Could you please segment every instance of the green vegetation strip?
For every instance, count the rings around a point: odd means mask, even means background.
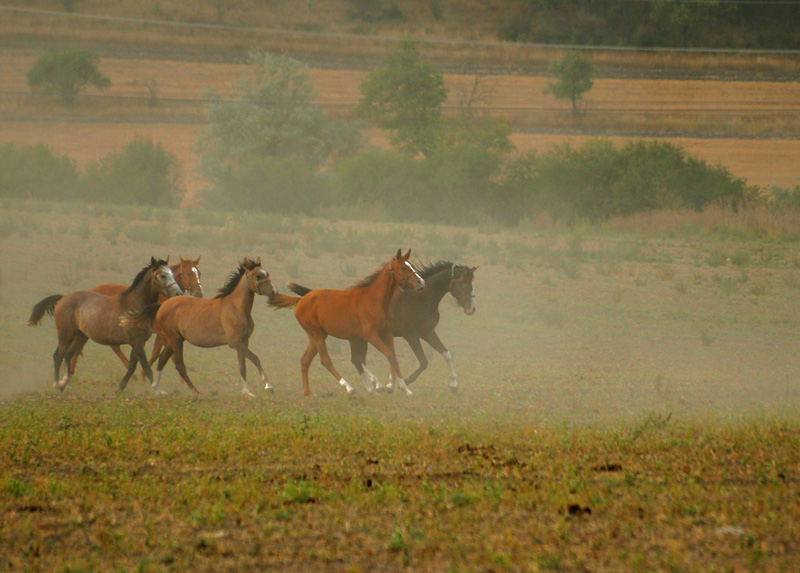
[[[796,424],[765,420],[739,424],[677,424],[668,416],[653,415],[621,427],[568,429],[502,424],[493,419],[414,419],[414,415],[390,417],[361,410],[356,402],[325,404],[308,414],[300,407],[284,411],[237,399],[134,398],[106,399],[28,395],[0,405],[0,501],[2,505],[1,566],[8,569],[121,570],[251,569],[255,568],[372,570],[408,567],[413,570],[628,569],[796,569],[800,562],[796,549],[797,535],[800,429]]]

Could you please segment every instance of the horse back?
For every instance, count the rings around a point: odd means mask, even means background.
[[[90,291],[77,291],[64,296],[56,305],[54,312],[56,327],[59,332],[68,332],[73,329],[81,332],[97,343],[107,345],[116,345],[130,343],[131,336],[128,328],[123,327],[120,323],[125,311],[120,305],[118,297],[104,295]]]
[[[166,334],[168,339],[173,339],[177,336],[198,347],[215,347],[227,343],[226,314],[224,306],[225,298],[215,298],[203,299],[195,297],[178,296],[167,299],[160,305],[155,322],[156,329]]]
[[[103,283],[105,284],[98,285],[89,290],[93,292],[107,296],[115,296],[120,294],[125,291],[128,287],[124,285],[116,283]]]
[[[333,337],[342,339],[363,338],[366,330],[384,330],[390,323],[389,311],[358,287],[345,290],[329,289],[316,289],[301,297],[295,307],[295,315],[299,323],[307,330],[312,329],[321,330]]]

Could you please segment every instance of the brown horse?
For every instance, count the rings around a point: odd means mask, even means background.
[[[243,394],[252,396],[246,378],[246,357],[256,366],[267,389],[273,389],[262,368],[260,360],[248,347],[250,337],[254,329],[254,322],[251,315],[255,294],[268,296],[275,292],[268,273],[262,266],[260,258],[253,260],[245,258],[236,272],[231,275],[227,282],[213,299],[201,299],[189,297],[170,298],[160,305],[151,305],[128,318],[141,326],[152,324],[155,330],[162,333],[166,343],[158,361],[155,378],[152,384],[153,390],[157,391],[162,371],[169,358],[174,355],[175,366],[183,380],[195,393],[199,393],[189,378],[183,356],[183,341],[202,348],[218,347],[226,344],[237,351]]]
[[[204,293],[200,280],[201,274],[197,267],[201,258],[193,259],[185,259],[180,255],[180,262],[170,266],[179,287],[184,293],[192,296],[202,298]],[[104,283],[89,290],[108,296],[114,296],[119,294],[129,287],[116,283]],[[148,364],[152,365],[158,357],[164,343],[160,333],[156,332],[156,337]],[[129,364],[129,360],[122,351],[120,346],[112,345],[112,349],[127,368]],[[74,372],[78,355],[73,357],[71,367]],[[160,294],[158,302],[164,302],[167,298]],[[146,373],[142,370],[143,378]]]
[[[400,249],[393,259],[355,286],[345,290],[316,289],[301,297],[277,294],[270,297],[269,304],[277,308],[294,308],[295,316],[308,335],[309,344],[301,359],[303,391],[306,396],[312,395],[308,381],[309,366],[318,352],[321,362],[347,391],[349,395],[355,391],[335,368],[329,355],[325,341],[328,336],[347,340],[358,339],[366,340],[386,356],[389,362],[392,380],[388,386],[390,390],[396,382],[409,396],[411,393],[402,376],[395,353],[392,332],[392,316],[389,303],[396,288],[404,290],[410,287],[416,290],[424,288],[426,284],[409,261],[411,249],[404,256]]]
[[[127,344],[132,346],[130,361],[126,372],[119,385],[119,392],[123,391],[138,362],[144,368],[148,378],[152,380],[152,372],[147,361],[144,346],[151,334],[151,330],[126,323],[122,319],[126,314],[156,302],[159,295],[170,297],[181,293],[168,262],[151,258],[151,262],[138,273],[129,287],[115,296],[106,296],[92,291],[79,291],[64,295],[52,295],[35,304],[27,325],[37,326],[45,314],[53,314],[58,336],[58,344],[53,356],[55,376],[55,387],[63,391],[74,373],[71,359],[80,353],[88,339],[107,346]],[[60,365],[65,359],[67,364],[67,371],[63,379],[59,381]]]

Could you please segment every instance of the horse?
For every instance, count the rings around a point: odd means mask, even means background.
[[[458,389],[458,380],[454,367],[452,355],[440,339],[435,330],[440,319],[439,305],[445,294],[450,293],[466,315],[471,316],[477,311],[477,304],[473,283],[476,267],[457,265],[448,261],[439,262],[421,267],[419,271],[420,276],[425,280],[426,288],[420,291],[397,291],[391,299],[390,307],[393,317],[392,332],[394,337],[401,337],[405,339],[413,351],[419,363],[418,367],[406,380],[407,385],[411,385],[428,366],[428,360],[422,347],[420,340],[424,340],[444,358],[449,369],[449,388],[456,393]],[[362,339],[350,339],[351,360],[369,390],[382,388],[380,381],[366,367],[367,342]],[[300,296],[308,294],[312,290],[295,283],[289,283],[288,288]]]
[[[254,322],[251,315],[255,294],[268,296],[275,292],[268,273],[263,267],[259,256],[255,261],[246,257],[214,298],[206,299],[187,297],[170,298],[161,304],[151,305],[131,315],[127,319],[141,326],[151,326],[163,335],[166,344],[159,357],[152,387],[157,393],[161,374],[166,363],[174,354],[174,363],[181,378],[193,392],[200,394],[189,377],[184,360],[183,351],[183,341],[202,348],[210,348],[227,345],[237,351],[240,377],[242,382],[242,393],[252,397],[246,377],[246,357],[256,366],[267,390],[273,390],[262,368],[260,360],[248,347],[254,328]]]
[[[268,304],[276,308],[294,308],[295,317],[306,332],[309,340],[308,346],[301,359],[302,382],[304,395],[311,396],[308,379],[309,366],[318,352],[322,363],[349,395],[356,391],[336,370],[328,352],[325,340],[329,336],[345,340],[362,339],[373,345],[386,356],[389,362],[392,380],[387,387],[390,391],[395,383],[408,395],[412,395],[402,376],[394,350],[392,331],[392,315],[389,303],[396,289],[403,291],[411,289],[418,290],[425,288],[425,282],[410,262],[410,248],[405,256],[400,249],[393,258],[368,277],[347,290],[321,289],[312,290],[300,298],[276,293],[270,297]]]
[[[127,324],[121,320],[126,314],[156,302],[160,294],[169,297],[182,294],[167,260],[157,260],[151,256],[151,261],[136,276],[130,286],[117,295],[109,296],[89,291],[78,291],[65,295],[52,295],[42,300],[33,307],[27,326],[37,326],[45,314],[53,314],[58,337],[58,344],[53,356],[55,376],[54,386],[62,392],[74,373],[73,357],[79,354],[89,339],[106,346],[128,344],[132,346],[129,364],[126,372],[119,384],[118,393],[122,392],[138,364],[142,365],[148,378],[152,381],[152,372],[147,361],[144,346],[151,334],[149,329]],[[61,362],[66,360],[67,368],[64,378],[59,381]]]
[[[202,298],[204,294],[200,278],[202,273],[197,269],[201,257],[194,259],[185,259],[180,255],[180,262],[170,266],[178,285],[184,294]],[[114,296],[124,291],[128,287],[117,283],[105,283],[94,287],[89,291],[109,296]],[[156,331],[156,337],[148,364],[152,366],[158,357],[163,344],[163,337]],[[112,348],[127,369],[129,361],[119,346],[113,344]],[[72,360],[72,370],[75,371],[75,365],[79,355],[75,355]],[[159,295],[159,303],[166,300],[165,296]]]

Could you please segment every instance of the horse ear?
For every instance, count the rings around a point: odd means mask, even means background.
[[[260,256],[256,259],[255,263],[257,266],[261,266],[261,260]]]
[[[151,256],[150,266],[153,267],[155,266],[157,261],[155,260],[154,256]]]
[[[407,260],[409,260],[410,259],[411,249],[409,248],[404,258]]]
[[[198,256],[193,262],[194,266],[195,265],[199,264],[201,256]]]
[[[479,267],[477,266],[470,268],[470,272],[474,273]]]
[[[169,261],[170,256],[168,255],[165,262],[166,262],[168,265]]]
[[[396,259],[400,259],[402,256],[402,252],[399,248],[395,256]]]

